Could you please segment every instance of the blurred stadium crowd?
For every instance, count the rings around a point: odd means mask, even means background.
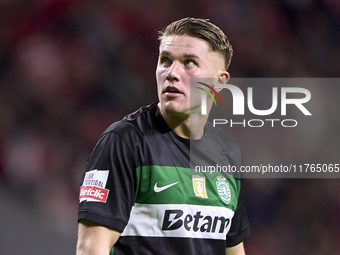
[[[233,77],[338,77],[340,72],[340,2],[336,0],[228,0],[192,1],[124,0],[100,1],[76,0],[22,1],[0,0],[0,184],[13,191],[19,201],[29,201],[40,215],[66,226],[76,225],[78,189],[86,160],[98,137],[108,125],[140,107],[157,100],[155,74],[158,51],[157,31],[174,20],[189,16],[207,18],[224,30],[232,43],[234,51],[230,72]],[[271,254],[340,254],[340,181],[331,179],[314,180],[247,180],[246,196],[253,235],[246,242],[247,255]],[[246,147],[247,141],[241,142]]]

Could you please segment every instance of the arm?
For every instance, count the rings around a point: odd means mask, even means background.
[[[133,159],[126,144],[118,135],[113,132],[107,132],[100,137],[87,162],[79,197],[78,224],[78,232],[77,255],[108,255],[112,247],[117,241],[121,233],[124,229],[129,219],[130,214],[134,199],[135,189],[135,167],[133,163]],[[98,200],[98,193],[93,194],[85,190],[101,190],[106,192],[103,197],[103,200]],[[87,178],[85,174],[92,172]],[[95,185],[90,187],[86,185]],[[82,187],[85,191],[82,193]]]
[[[229,247],[226,248],[226,254],[229,255],[245,255],[245,251],[244,249],[243,242],[241,242],[241,243],[235,246]]]
[[[109,255],[111,249],[118,239],[120,235],[119,231],[102,226],[96,224],[85,220],[79,222],[78,229],[77,255]]]

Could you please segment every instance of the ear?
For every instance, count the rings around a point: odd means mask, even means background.
[[[219,70],[218,77],[218,83],[221,84],[225,84],[229,81],[230,77],[230,76],[229,72],[221,70],[220,72]],[[219,92],[223,89],[221,88],[216,88],[216,91]]]

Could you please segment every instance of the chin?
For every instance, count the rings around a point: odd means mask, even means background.
[[[167,102],[164,106],[164,112],[167,114],[174,116],[187,116],[190,111],[183,107],[184,106],[173,104],[169,104]]]

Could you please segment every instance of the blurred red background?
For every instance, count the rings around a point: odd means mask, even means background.
[[[108,125],[143,105],[157,101],[155,71],[158,53],[157,32],[173,21],[185,17],[195,17],[208,18],[226,33],[234,48],[234,55],[230,69],[231,77],[338,77],[340,72],[340,3],[335,0],[279,0],[267,1],[233,0],[189,1],[123,0],[103,1],[54,0],[18,1],[0,0],[0,202],[1,254],[44,254],[70,254],[75,252],[77,220],[77,202],[80,179],[87,159],[98,137]],[[245,243],[247,255],[272,254],[330,254],[340,254],[340,183],[338,179],[284,180],[264,180],[254,179],[246,181],[246,195],[249,217],[253,233]],[[329,153],[328,149],[320,148],[320,154]],[[240,137],[241,147],[248,144]],[[329,98],[319,99],[326,104]],[[285,137],[277,137],[278,144]],[[334,139],[340,139],[336,132]]]

